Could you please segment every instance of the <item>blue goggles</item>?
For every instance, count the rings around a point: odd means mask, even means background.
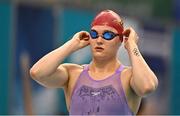
[[[116,33],[106,30],[108,31],[104,31],[102,35],[99,35],[98,36],[98,32],[95,30],[91,30],[90,33],[91,38],[94,39],[98,38],[100,36],[104,39],[107,40],[111,40],[115,37],[120,35],[118,34],[114,34]]]

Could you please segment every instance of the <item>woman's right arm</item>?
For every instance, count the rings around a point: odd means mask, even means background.
[[[43,57],[36,63],[33,66],[30,70],[30,74],[33,79],[39,83],[46,87],[52,87],[54,88],[63,87],[67,84],[69,76],[68,72],[68,67],[73,66],[73,64],[61,64],[65,58],[75,51],[89,45],[89,33],[84,31],[82,31],[77,33],[76,33],[71,40],[70,40],[60,47],[54,50]]]

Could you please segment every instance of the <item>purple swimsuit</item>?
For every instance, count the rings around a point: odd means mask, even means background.
[[[133,115],[133,113],[128,106],[124,91],[122,87],[122,85],[120,77],[121,71],[123,70],[124,66],[122,65],[118,68],[114,74],[110,76],[103,80],[95,80],[91,78],[88,72],[89,68],[89,67],[87,64],[84,68],[77,81],[72,94],[70,108],[70,115]]]

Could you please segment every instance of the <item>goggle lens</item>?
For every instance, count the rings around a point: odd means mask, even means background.
[[[120,34],[116,34],[110,31],[106,31],[100,36],[106,40],[110,40],[114,38],[116,36]],[[96,32],[98,31],[92,30],[91,29],[90,34],[92,39],[95,39],[99,37],[98,33]]]

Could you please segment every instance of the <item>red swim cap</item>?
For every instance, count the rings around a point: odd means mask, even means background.
[[[105,10],[101,12],[100,12],[94,19],[91,25],[91,27],[95,26],[96,25],[106,25],[112,27],[117,30],[119,34],[122,34],[123,30],[124,30],[123,25],[123,23],[119,15],[111,10]]]

